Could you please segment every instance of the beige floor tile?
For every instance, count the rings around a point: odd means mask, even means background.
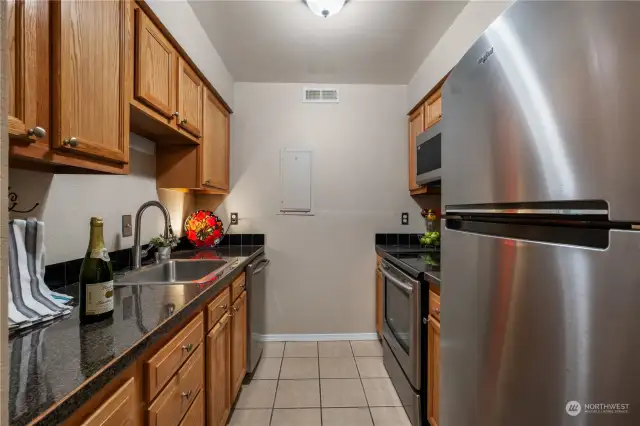
[[[315,379],[319,378],[318,362],[318,358],[284,358],[280,375],[281,379]]]
[[[370,379],[361,379],[363,384],[367,400],[370,407],[381,406],[401,406],[401,402],[390,379],[388,378],[374,378]]]
[[[374,422],[374,426],[412,426],[403,407],[371,407],[370,409]]]
[[[383,363],[383,358],[379,357],[358,357],[356,359],[357,367],[361,378],[378,378],[389,377],[388,373]]]
[[[315,379],[305,379],[303,380],[279,380],[275,403],[275,408],[311,408],[320,407],[320,399],[319,380]]]
[[[309,409],[275,409],[273,413],[273,417],[271,422],[271,426],[321,426],[321,418],[320,409],[316,408]]]
[[[285,342],[265,342],[262,356],[268,358],[273,357],[278,358],[283,357],[284,352]]]
[[[337,408],[344,407],[366,407],[367,403],[360,379],[321,379],[320,383],[322,402],[322,407],[333,407]]]
[[[373,426],[371,416],[368,408],[322,408],[322,420],[323,426]]]
[[[272,408],[276,392],[276,388],[278,383],[276,380],[252,380],[250,384],[242,387],[241,393],[235,408],[241,409],[252,408]]]
[[[318,357],[317,342],[287,342],[285,346],[284,357]]]
[[[237,409],[232,414],[229,424],[229,426],[269,426],[271,418],[271,409]]]
[[[342,358],[320,358],[320,378],[359,378],[358,372],[355,361],[353,357],[346,357]]]
[[[262,358],[254,374],[254,379],[278,379],[282,360],[282,358]]]
[[[352,357],[353,355],[349,341],[330,341],[326,342],[318,342],[319,357]]]
[[[376,340],[369,340],[367,341],[351,341],[352,350],[355,357],[382,357],[382,347],[380,343]]]

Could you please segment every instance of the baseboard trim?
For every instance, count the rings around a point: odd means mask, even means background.
[[[359,340],[377,340],[378,336],[377,333],[342,333],[340,334],[271,334],[263,335],[263,341],[269,342],[272,341],[336,341]]]

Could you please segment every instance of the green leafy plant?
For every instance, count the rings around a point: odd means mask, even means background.
[[[166,238],[162,235],[154,237],[150,240],[150,244],[155,247],[169,247],[173,248],[177,246],[179,239],[175,235],[171,234]]]

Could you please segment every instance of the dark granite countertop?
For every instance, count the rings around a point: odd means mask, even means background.
[[[67,317],[45,326],[12,337],[9,343],[10,361],[9,384],[9,416],[11,425],[25,425],[46,412],[45,416],[38,424],[48,425],[59,424],[90,398],[109,381],[127,367],[159,338],[191,316],[218,292],[240,274],[249,262],[264,251],[264,246],[230,246],[218,249],[177,253],[174,258],[208,257],[227,258],[238,258],[238,264],[215,280],[204,284],[116,286],[114,292],[114,314],[112,319],[95,324],[80,325],[77,308]],[[56,290],[77,296],[78,284]],[[74,393],[82,385],[82,390]]]
[[[410,275],[422,279],[439,286],[441,283],[439,268],[435,268],[425,262],[421,261],[402,259],[402,255],[409,253],[423,254],[436,253],[440,250],[426,249],[420,246],[412,245],[375,245],[376,253],[383,258],[387,259]]]

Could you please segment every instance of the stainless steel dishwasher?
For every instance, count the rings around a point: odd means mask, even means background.
[[[270,262],[263,254],[254,259],[247,267],[246,272],[247,312],[248,312],[247,325],[247,374],[253,374],[260,360],[264,346],[262,341],[265,329],[266,269]]]

